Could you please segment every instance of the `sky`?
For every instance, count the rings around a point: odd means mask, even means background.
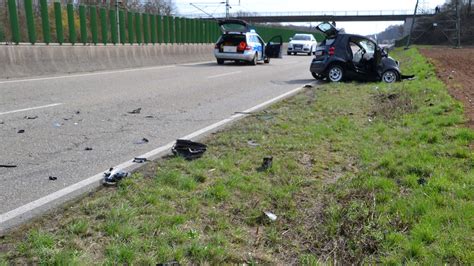
[[[249,12],[298,12],[341,11],[361,11],[400,10],[412,12],[415,6],[416,0],[323,0],[246,0],[230,0],[230,5],[232,6],[231,13],[240,11]],[[179,14],[183,15],[188,14],[204,14],[189,3],[193,3],[210,14],[220,14],[225,13],[225,5],[220,3],[226,0],[174,0]],[[367,35],[377,33],[382,31],[390,25],[401,24],[404,22],[395,22],[338,22],[337,27],[343,28],[349,33]],[[420,4],[422,4],[424,8],[433,9],[438,5],[442,5],[446,0],[420,0]],[[318,25],[316,21],[311,25]]]

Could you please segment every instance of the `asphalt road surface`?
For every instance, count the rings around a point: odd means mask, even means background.
[[[245,110],[295,88],[314,81],[309,72],[310,56],[293,56],[272,60],[270,64],[254,66],[229,64],[220,66],[213,62],[164,66],[149,68],[81,74],[23,80],[0,80],[0,165],[18,165],[14,168],[0,167],[0,214],[4,213],[101,172],[111,167],[228,117],[236,112]],[[141,107],[140,114],[127,113]],[[148,139],[149,143],[137,144],[144,138]],[[55,181],[49,180],[49,176],[58,177]]]

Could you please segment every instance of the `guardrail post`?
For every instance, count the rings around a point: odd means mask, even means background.
[[[17,9],[16,0],[8,0],[8,6],[9,14],[10,24],[12,35],[12,42],[16,44],[19,44],[20,40],[20,36],[19,25]]]
[[[176,34],[178,30],[176,25],[177,21],[176,18],[171,16],[172,17],[168,17],[169,23],[169,35],[168,39],[170,43],[177,43],[177,34]]]
[[[111,9],[109,11],[109,20],[111,32],[111,36],[112,42],[115,46],[118,42],[118,34],[117,19],[117,15],[115,10]]]
[[[144,13],[142,15],[142,21],[143,33],[144,43],[147,44],[149,43],[149,29],[148,18],[148,14]]]
[[[170,25],[170,20],[168,16],[164,16],[162,17],[163,21],[163,42],[165,43],[169,43],[170,41],[169,37]]]
[[[103,7],[101,8],[100,9],[100,16],[101,26],[102,42],[105,46],[106,45],[108,41],[108,37],[107,20],[107,13],[105,8]]]
[[[72,45],[74,45],[76,41],[75,18],[74,20],[74,9],[73,4],[67,4],[67,12],[68,22],[69,36],[69,40]]]
[[[157,23],[157,40],[160,44],[164,42],[163,39],[163,17],[161,15],[157,15],[156,17]]]
[[[43,35],[43,41],[47,44],[49,44],[51,40],[50,28],[49,21],[48,7],[47,0],[40,0],[40,8],[42,25]]]
[[[140,13],[136,12],[135,15],[135,28],[136,40],[137,44],[141,44],[142,42],[141,24]]]
[[[94,45],[97,45],[98,41],[98,33],[97,14],[97,9],[94,5],[89,8],[90,12],[90,19],[91,31],[92,41]]]
[[[84,5],[80,5],[79,8],[80,27],[81,42],[85,45],[88,41],[87,31],[86,14],[86,8]]]
[[[175,24],[174,22],[175,28],[175,43],[182,43],[182,19],[178,17],[175,17]]]
[[[62,45],[64,41],[63,27],[62,22],[62,13],[61,6],[60,2],[55,2],[54,5],[55,16],[56,30],[57,40],[60,45]]]
[[[128,26],[127,24],[128,30],[128,40],[129,44],[133,45],[134,41],[134,35],[133,18],[133,13],[127,11],[127,18]]]
[[[123,10],[119,10],[119,26],[120,42],[123,46],[126,42],[126,38],[125,23],[125,11]]]
[[[155,44],[157,40],[156,23],[156,15],[152,14],[150,14],[149,17],[150,23],[151,39],[151,43],[154,44]]]
[[[27,23],[28,33],[28,37],[31,44],[35,44],[36,42],[36,31],[35,27],[33,11],[33,7],[32,0],[25,0],[24,2],[25,8],[25,12]]]
[[[183,44],[187,42],[187,31],[186,18],[182,18],[180,19],[181,21],[181,43],[183,43]]]

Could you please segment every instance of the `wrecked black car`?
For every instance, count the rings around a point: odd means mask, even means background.
[[[388,56],[387,50],[381,48],[373,41],[363,36],[348,34],[338,30],[330,23],[325,22],[318,25],[317,29],[323,33],[327,37],[318,46],[310,67],[310,71],[315,79],[327,79],[334,82],[346,80],[377,81],[383,81],[387,83],[392,83],[400,80],[406,77],[401,75],[398,61]]]

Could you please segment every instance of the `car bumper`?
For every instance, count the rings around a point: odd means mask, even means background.
[[[287,51],[290,52],[297,52],[306,53],[310,52],[311,48],[309,47],[298,48],[292,47],[288,47]]]
[[[327,64],[327,60],[317,61],[313,59],[313,60],[310,66],[310,72],[315,73],[321,75],[323,75],[326,69]]]
[[[227,60],[237,60],[248,61],[252,61],[255,55],[255,52],[253,51],[244,51],[244,53],[227,53],[219,52],[218,48],[213,51],[216,58],[216,59]]]

